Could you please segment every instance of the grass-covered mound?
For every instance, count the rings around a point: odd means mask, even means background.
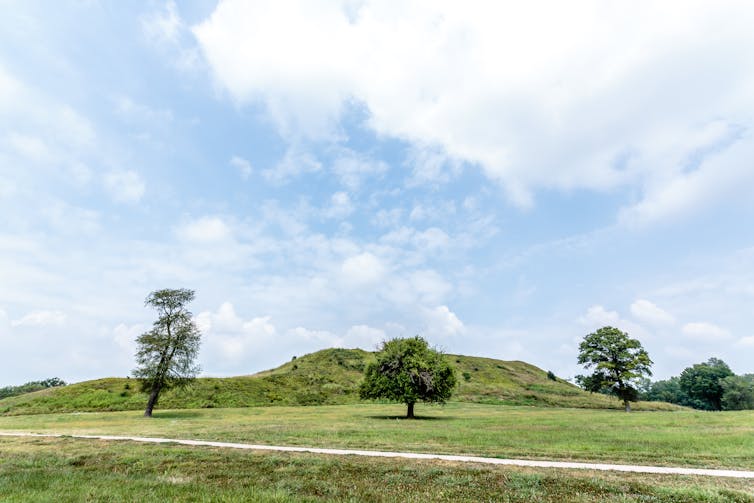
[[[224,378],[199,378],[188,388],[165,391],[160,396],[158,409],[188,408],[219,408],[273,405],[325,405],[359,403],[358,389],[366,364],[374,357],[373,353],[357,349],[327,349],[297,358],[276,368],[253,375]],[[524,362],[455,355],[445,355],[457,369],[459,384],[452,401],[521,405],[592,408],[623,408],[617,399],[597,394],[588,393],[565,381],[548,379],[546,371]],[[7,415],[83,411],[135,410],[145,407],[147,396],[140,391],[137,380],[124,378],[105,378],[38,391],[0,400],[0,414]],[[659,402],[639,402],[634,408],[640,410],[670,410],[678,407]]]

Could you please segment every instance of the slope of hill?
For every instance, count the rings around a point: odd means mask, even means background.
[[[190,387],[162,392],[157,408],[217,408],[274,405],[322,405],[359,403],[358,386],[363,377],[363,369],[374,357],[373,353],[357,349],[326,349],[294,359],[276,368],[253,375],[224,378],[199,378]],[[457,369],[459,385],[451,400],[484,403],[561,407],[600,408],[623,408],[618,400],[602,395],[588,393],[565,381],[548,379],[545,371],[524,362],[457,355],[445,355]],[[0,414],[7,415],[81,411],[137,410],[145,407],[146,395],[140,391],[137,380],[125,378],[104,378],[25,394],[0,400]],[[660,402],[640,402],[633,408],[639,410],[671,410],[681,408]]]

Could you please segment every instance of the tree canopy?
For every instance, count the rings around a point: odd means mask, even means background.
[[[132,374],[141,381],[143,391],[150,393],[144,415],[150,417],[162,390],[186,384],[196,377],[200,367],[195,363],[199,348],[201,335],[193,320],[192,314],[187,308],[187,304],[194,299],[195,291],[187,289],[165,289],[151,292],[145,301],[145,306],[157,309],[158,317],[150,331],[144,333],[137,338],[136,368]]]
[[[586,369],[595,368],[591,375],[583,376],[577,376],[577,380],[584,389],[595,392],[606,392],[614,395],[623,400],[626,411],[630,412],[630,402],[636,400],[638,396],[637,388],[640,384],[643,377],[652,375],[650,368],[652,362],[647,353],[638,340],[630,338],[627,334],[614,327],[607,326],[585,336],[579,347],[578,363],[584,365]]]
[[[681,390],[688,399],[688,404],[695,408],[705,410],[722,410],[723,387],[722,380],[734,374],[725,362],[716,358],[710,358],[707,362],[694,365],[685,369],[680,376],[679,382]]]
[[[365,370],[365,377],[360,387],[360,395],[362,399],[385,399],[405,403],[407,407],[407,418],[414,418],[414,406],[417,401],[443,403],[449,399],[457,382],[454,369],[445,359],[442,353],[429,347],[428,343],[421,337],[417,336],[412,338],[398,338],[383,342],[374,362],[370,363]]]

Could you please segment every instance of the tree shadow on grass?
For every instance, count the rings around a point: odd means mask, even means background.
[[[454,420],[458,418],[451,416],[444,416],[440,417],[436,416],[423,416],[417,415],[413,418],[408,418],[404,415],[371,415],[366,417],[370,419],[400,420],[413,421],[439,421]]]
[[[200,417],[201,413],[195,411],[188,410],[184,411],[166,411],[162,412],[158,411],[154,411],[152,418],[155,419],[170,419],[193,418]]]

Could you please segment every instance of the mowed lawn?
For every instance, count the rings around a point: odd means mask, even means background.
[[[156,436],[264,444],[355,448],[538,459],[571,460],[754,470],[754,411],[730,412],[625,412],[606,410],[518,407],[461,403],[452,403],[444,406],[417,406],[418,420],[401,419],[406,409],[399,405],[366,404],[341,406],[265,407],[234,409],[156,410],[153,419],[143,418],[137,411],[0,417],[0,431],[51,432],[69,434],[94,434]]]
[[[64,438],[0,438],[0,499],[4,502],[48,502],[241,501],[305,502],[324,501],[377,502],[418,502],[433,501],[456,502],[650,502],[656,503],[705,502],[754,502],[754,490],[750,480],[563,470],[552,470],[409,460],[381,459],[290,453],[265,453],[203,447],[194,448],[176,445],[152,445],[133,442],[111,442]]]

